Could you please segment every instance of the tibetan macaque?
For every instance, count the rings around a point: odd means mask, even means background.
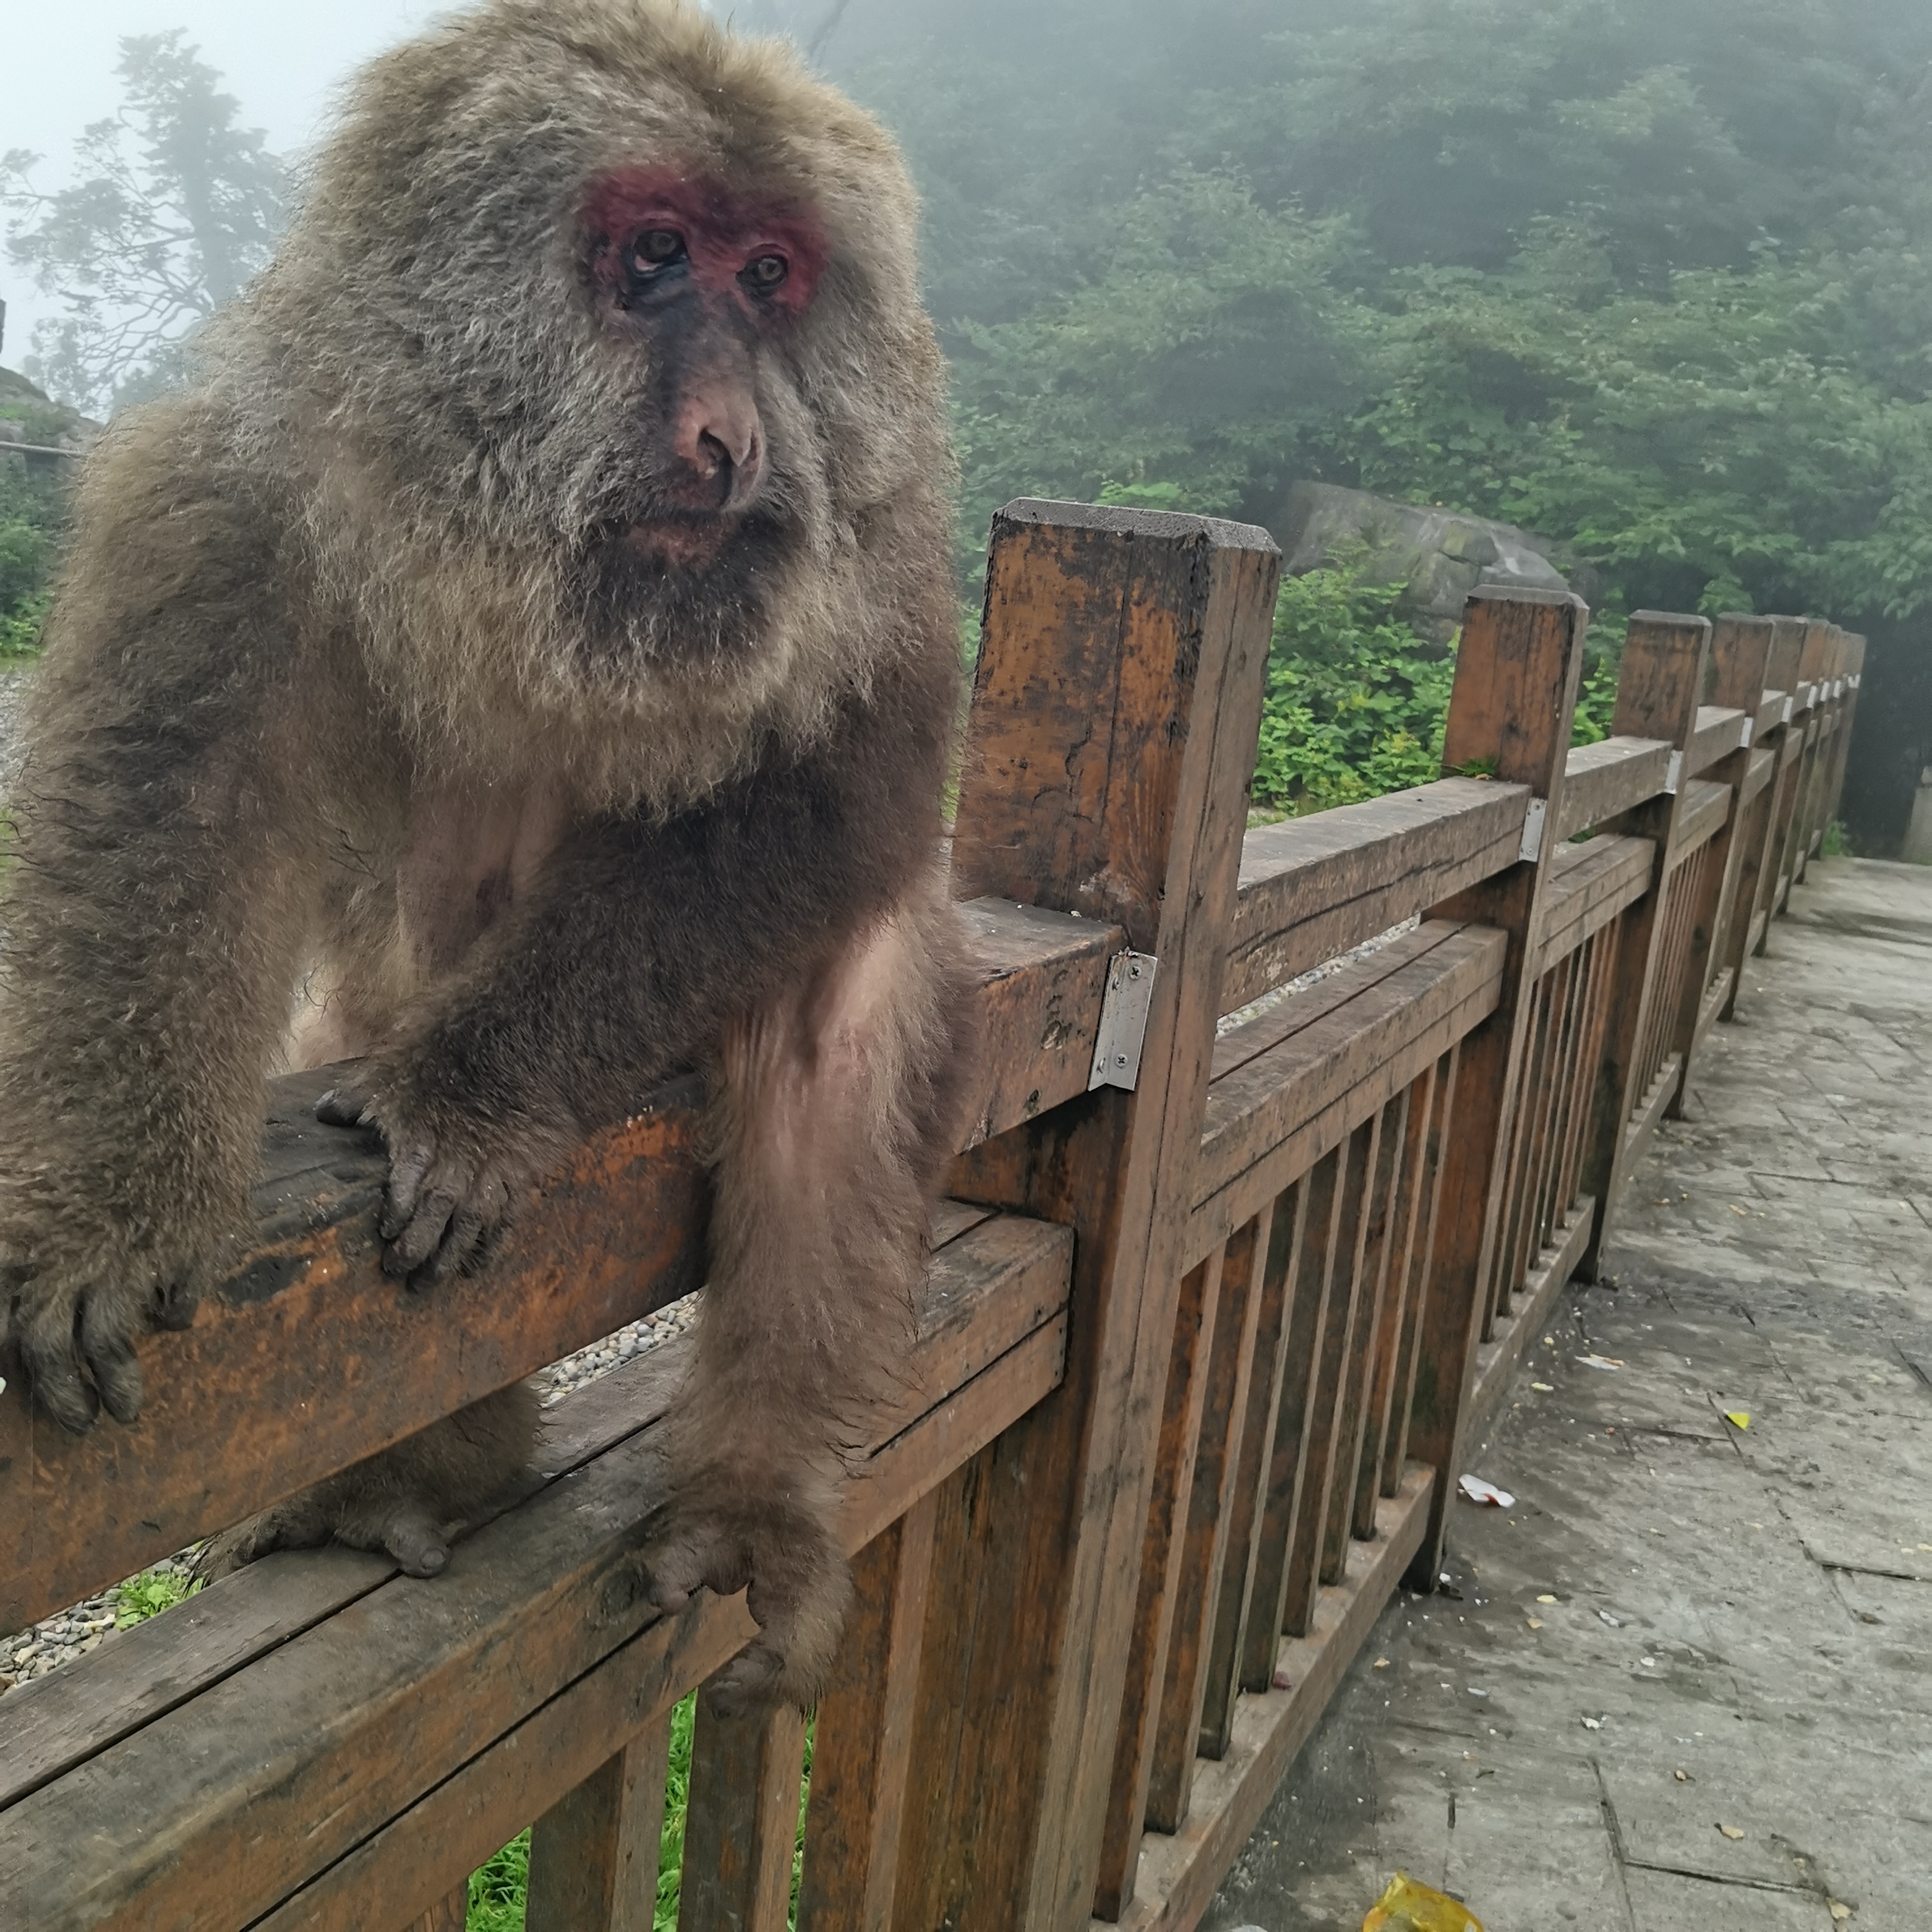
[[[388,1147],[386,1266],[423,1286],[476,1263],[505,1217],[572,1146],[675,1069],[709,1070],[716,1202],[696,1366],[664,1433],[668,1474],[651,1562],[656,1600],[746,1587],[761,1632],[724,1688],[741,1699],[809,1697],[830,1662],[849,1586],[834,1520],[849,1446],[898,1382],[962,1054],[959,941],[937,862],[940,799],[959,696],[940,362],[916,286],[914,196],[890,138],[780,44],[740,38],[678,0],[494,0],[376,61],[355,86],[272,266],[206,334],[199,386],[118,419],[88,464],[30,724],[0,972],[0,1322],[44,1411],[74,1431],[140,1409],[140,1331],[185,1318],[243,1223],[272,1070],[355,1060],[320,1112],[379,1126]],[[249,1526],[239,1553],[336,1533],[434,1570],[446,1524],[524,1461],[536,1426],[529,1392],[512,1390]]]

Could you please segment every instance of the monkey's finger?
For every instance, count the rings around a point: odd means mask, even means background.
[[[117,1308],[109,1297],[97,1294],[88,1297],[83,1304],[79,1342],[101,1402],[114,1419],[124,1425],[132,1424],[139,1416],[144,1393],[141,1370]]]
[[[321,1095],[314,1104],[314,1118],[325,1124],[346,1128],[376,1124],[370,1117],[369,1097],[363,1090],[352,1086],[340,1085]]]
[[[20,1353],[27,1381],[36,1402],[50,1418],[74,1435],[83,1435],[91,1431],[98,1412],[99,1399],[81,1373],[80,1358],[70,1340],[64,1336],[51,1344],[28,1332],[20,1337]]]
[[[384,1208],[379,1221],[379,1230],[385,1240],[392,1240],[408,1226],[414,1215],[418,1192],[430,1166],[431,1154],[428,1149],[413,1148],[398,1154],[392,1162]]]
[[[412,1217],[395,1235],[384,1253],[384,1271],[399,1276],[412,1275],[436,1252],[458,1205],[459,1196],[455,1190],[445,1187],[428,1194],[416,1206]]]
[[[484,1217],[475,1206],[466,1204],[454,1213],[440,1242],[422,1271],[424,1285],[434,1285],[454,1274],[463,1272],[480,1243],[485,1231]]]

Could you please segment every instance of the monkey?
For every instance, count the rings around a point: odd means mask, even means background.
[[[941,802],[961,700],[943,362],[918,290],[914,192],[891,137],[782,43],[738,36],[686,0],[490,0],[377,58],[352,84],[271,265],[204,332],[192,385],[115,419],[85,466],[12,806],[15,858],[0,905],[0,1331],[43,1412],[72,1431],[140,1412],[140,1333],[186,1320],[243,1233],[269,1073],[347,1062],[320,1116],[380,1129],[388,1151],[382,1265],[423,1292],[480,1264],[512,1210],[574,1146],[674,1071],[703,1070],[715,1198],[695,1358],[660,1437],[665,1474],[648,1558],[653,1601],[746,1588],[759,1634],[716,1685],[721,1700],[808,1702],[828,1671],[850,1586],[836,1519],[853,1445],[904,1382],[912,1305],[970,1051],[963,940],[940,861]],[[333,1534],[434,1573],[451,1522],[529,1460],[536,1407],[518,1387],[243,1528],[223,1562]]]

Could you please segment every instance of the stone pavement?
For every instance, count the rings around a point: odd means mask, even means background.
[[[1457,1504],[1448,1567],[1460,1596],[1396,1597],[1202,1923],[1208,1932],[1354,1928],[1396,1868],[1462,1898],[1490,1932],[1916,1932],[1932,1923],[1932,868],[1840,860],[1814,865],[1761,960],[1748,961],[1737,1023],[1715,1029],[1694,1072],[1684,1122],[1666,1123],[1632,1185],[1600,1288],[1570,1289],[1527,1357],[1492,1438],[1467,1466],[1515,1494],[1512,1510]]]

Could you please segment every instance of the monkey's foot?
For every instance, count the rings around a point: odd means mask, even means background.
[[[711,1682],[707,1696],[722,1715],[784,1704],[804,1710],[816,1700],[830,1672],[853,1592],[850,1566],[826,1519],[784,1503],[740,1502],[706,1509],[695,1496],[680,1495],[668,1504],[657,1524],[646,1558],[646,1595],[659,1610],[675,1613],[700,1587],[725,1596],[743,1588],[760,1634]]]
[[[448,1549],[439,1518],[418,1498],[397,1498],[380,1508],[364,1506],[343,1511],[332,1508],[326,1484],[286,1502],[211,1539],[192,1560],[192,1573],[208,1582],[233,1573],[278,1550],[320,1547],[333,1540],[391,1556],[407,1574],[426,1578],[438,1575],[448,1562]]]
[[[328,1125],[378,1127],[392,1156],[387,1195],[379,1220],[385,1271],[430,1284],[477,1265],[490,1240],[544,1174],[555,1166],[569,1143],[567,1136],[527,1122],[516,1126],[470,1119],[446,1108],[418,1106],[406,1098],[407,1077],[370,1061],[362,1070],[367,1079],[339,1084],[315,1102],[316,1117]]]
[[[63,1268],[42,1259],[52,1247],[52,1238],[20,1249],[36,1256],[34,1266],[8,1264],[0,1250],[0,1348],[11,1342],[33,1397],[47,1415],[74,1434],[89,1431],[102,1408],[124,1425],[136,1420],[145,1396],[142,1373],[132,1346],[134,1337],[152,1328],[184,1328],[191,1323],[199,1296],[190,1286],[134,1287],[95,1280],[82,1268]]]

